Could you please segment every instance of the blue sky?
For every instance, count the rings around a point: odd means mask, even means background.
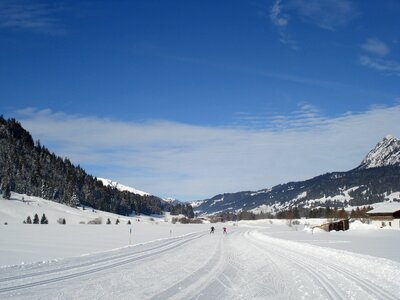
[[[400,107],[400,2],[395,0],[377,1],[324,0],[220,1],[28,1],[0,1],[0,111],[7,117],[16,117],[35,137],[52,150],[80,164],[91,174],[112,179],[161,196],[171,196],[187,200],[204,198],[218,193],[263,188],[287,181],[305,179],[326,171],[346,170],[356,166],[370,148],[387,134],[400,135],[400,127],[396,121]]]

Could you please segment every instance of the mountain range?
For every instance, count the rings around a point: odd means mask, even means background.
[[[303,181],[281,184],[268,189],[263,189],[256,191],[245,191],[220,194],[208,199],[195,201],[191,203],[197,215],[215,215],[223,213],[238,213],[242,211],[249,211],[257,213],[275,213],[296,207],[302,209],[311,209],[330,206],[339,208],[353,206],[367,205],[388,200],[393,201],[400,201],[400,140],[392,136],[388,135],[381,140],[366,156],[358,167],[346,172],[336,172],[328,173]]]
[[[6,120],[0,116],[0,189],[5,199],[12,191],[22,194],[39,197],[74,207],[81,205],[123,215],[129,215],[133,212],[147,214],[159,214],[166,210],[174,214],[183,214],[192,218],[193,211],[199,215],[215,215],[228,212],[235,213],[246,211],[257,213],[278,213],[295,207],[306,210],[322,207],[346,207],[367,205],[385,201],[400,201],[400,140],[392,136],[386,136],[369,152],[357,167],[349,171],[328,173],[303,181],[282,184],[266,189],[220,194],[208,199],[185,203],[172,199],[164,199],[108,179],[98,178],[88,174],[79,165],[75,166],[66,158],[62,158],[51,152],[38,142],[34,142],[31,135],[14,119]]]

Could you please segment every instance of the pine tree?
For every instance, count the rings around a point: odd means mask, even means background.
[[[129,219],[127,223],[129,225],[131,225],[131,221]]]
[[[30,216],[28,216],[26,222],[28,224],[32,224],[32,221]]]
[[[78,197],[76,192],[74,191],[70,199],[69,204],[72,207],[77,207],[81,204],[80,203],[79,197]]]
[[[117,226],[120,222],[118,218],[115,223]]]
[[[108,217],[106,224],[111,224],[111,222],[109,218]]]
[[[44,213],[43,213],[40,223],[41,224],[48,224],[48,221]]]
[[[39,224],[39,218],[37,214],[34,215],[33,224]]]
[[[10,184],[7,184],[4,189],[3,192],[3,197],[4,199],[8,199],[8,201],[11,197],[11,193]]]
[[[2,183],[0,189],[2,191],[2,195],[4,199],[8,199],[9,200],[11,196],[11,192],[10,181],[6,176],[4,179],[3,177]]]

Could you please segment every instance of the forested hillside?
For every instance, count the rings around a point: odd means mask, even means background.
[[[124,215],[130,214],[134,211],[138,214],[159,214],[164,210],[168,211],[172,209],[171,205],[154,196],[143,196],[125,191],[121,191],[113,187],[105,186],[93,176],[86,173],[80,166],[75,166],[68,158],[62,158],[51,152],[39,142],[34,142],[32,136],[14,119],[5,120],[1,115],[0,120],[0,187],[5,198],[9,197],[11,190],[18,193],[41,197],[71,206],[85,205],[98,209]]]

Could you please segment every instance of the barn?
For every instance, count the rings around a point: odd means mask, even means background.
[[[400,229],[400,202],[394,202],[392,203],[384,203],[377,207],[366,213],[369,215],[370,223],[375,225],[380,228],[387,227],[393,228]]]

